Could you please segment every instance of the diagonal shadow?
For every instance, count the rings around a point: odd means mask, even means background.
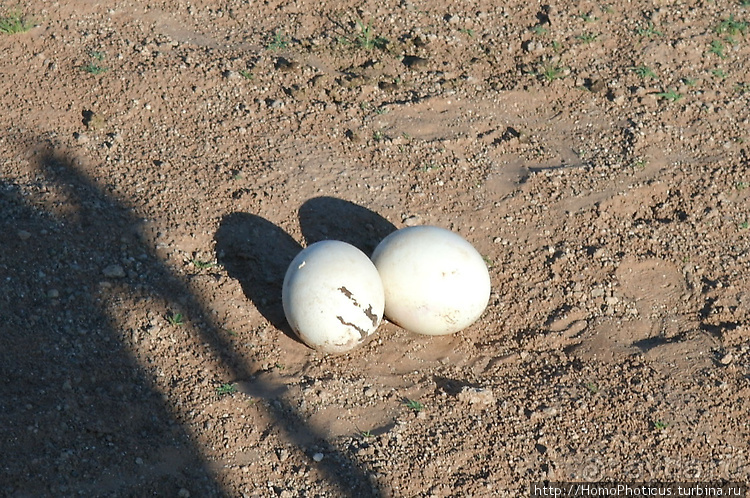
[[[192,323],[216,360],[222,362],[238,380],[248,378],[252,369],[246,360],[235,353],[206,308],[154,253],[138,231],[139,221],[124,204],[110,197],[75,166],[75,159],[51,146],[37,152],[37,184],[19,185],[0,177],[0,345],[0,414],[1,494],[13,496],[84,495],[173,496],[184,487],[194,496],[221,496],[234,493],[221,487],[203,460],[199,445],[179,422],[168,400],[156,389],[123,341],[125,332],[109,318],[98,297],[102,269],[128,255],[137,256],[138,264],[120,282],[124,292],[145,292],[190,309]],[[378,496],[365,471],[320,436],[316,446],[331,457],[320,467],[330,483],[354,496]],[[49,187],[65,191],[58,217],[27,198],[29,190],[43,191]],[[270,406],[281,430],[306,427],[304,420],[282,399]],[[56,472],[46,472],[51,461]],[[290,431],[290,440],[302,431]]]
[[[195,495],[220,496],[222,492],[201,459],[187,431],[176,423],[170,407],[156,390],[121,339],[122,331],[110,320],[97,301],[98,284],[103,278],[100,271],[121,254],[121,238],[132,232],[136,222],[122,205],[102,194],[72,166],[71,160],[51,151],[38,157],[39,176],[34,184],[21,186],[0,178],[0,335],[0,435],[1,468],[0,496],[52,496],[117,494],[148,495],[175,495],[182,487]],[[59,206],[68,216],[56,216],[38,207],[28,197],[29,192],[51,190],[64,188],[70,201]],[[151,257],[150,262],[161,276],[167,272]],[[137,279],[125,278],[128,288],[138,284]],[[154,464],[168,462],[161,470]]]

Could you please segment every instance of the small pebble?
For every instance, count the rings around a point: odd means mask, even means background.
[[[105,277],[112,278],[121,278],[125,277],[125,272],[122,266],[115,264],[107,266],[103,269],[103,273]]]
[[[459,401],[473,405],[483,405],[488,406],[494,404],[496,400],[492,391],[487,389],[475,388],[468,386],[464,386],[458,395]]]
[[[320,452],[316,453],[312,456],[312,457],[315,462],[319,462],[323,460],[324,456],[323,453],[318,453]]]
[[[422,224],[422,220],[421,216],[417,215],[412,215],[403,219],[403,224],[408,227],[420,225]]]
[[[403,57],[402,62],[404,65],[410,68],[415,69],[423,68],[428,66],[428,59],[416,56],[410,56],[408,55]]]
[[[734,358],[732,353],[727,353],[720,359],[720,363],[723,365],[727,365],[731,364]]]
[[[27,231],[23,230],[19,230],[17,233],[18,236],[20,240],[24,241],[28,240],[31,236],[31,233]]]

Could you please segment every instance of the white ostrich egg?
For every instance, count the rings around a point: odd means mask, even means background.
[[[385,294],[385,317],[407,330],[428,335],[441,335],[453,333],[463,329],[475,322],[481,315],[488,304],[490,292],[490,279],[487,267],[482,257],[472,245],[458,234],[443,228],[432,226],[412,226],[395,231],[382,240],[373,253],[372,259],[380,274]]]
[[[378,271],[368,257],[356,247],[341,241],[327,240],[314,243],[299,253],[291,263],[285,275],[282,290],[283,309],[288,322],[294,332],[308,346],[325,353],[344,353],[364,343],[380,324],[384,309],[384,292]]]

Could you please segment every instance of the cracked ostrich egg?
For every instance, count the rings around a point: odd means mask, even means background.
[[[388,235],[375,249],[372,259],[380,274],[385,294],[385,317],[407,330],[428,335],[441,335],[453,333],[468,327],[480,317],[488,304],[490,292],[490,279],[487,267],[482,257],[472,245],[458,234],[443,228],[432,226],[415,226],[401,229]]]
[[[379,273],[369,258],[357,248],[342,241],[327,240],[314,243],[299,253],[291,263],[285,275],[282,290],[283,309],[288,322],[292,329],[304,343],[316,350],[327,353],[344,353],[364,343],[380,324],[384,309],[384,292]]]

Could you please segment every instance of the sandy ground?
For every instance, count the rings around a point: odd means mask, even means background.
[[[369,2],[249,1],[36,1],[0,5],[0,32],[18,14],[23,33],[0,33],[0,496],[64,496],[437,497],[524,496],[534,481],[743,481],[750,475],[750,50],[748,1],[639,0],[615,3],[455,2],[414,0]],[[296,340],[285,322],[280,295],[284,271],[300,249],[320,239],[346,240],[369,254],[386,233],[420,223],[450,228],[472,242],[489,266],[493,287],[489,307],[478,322],[453,336],[419,337],[385,321],[370,343],[343,356],[323,356]]]

